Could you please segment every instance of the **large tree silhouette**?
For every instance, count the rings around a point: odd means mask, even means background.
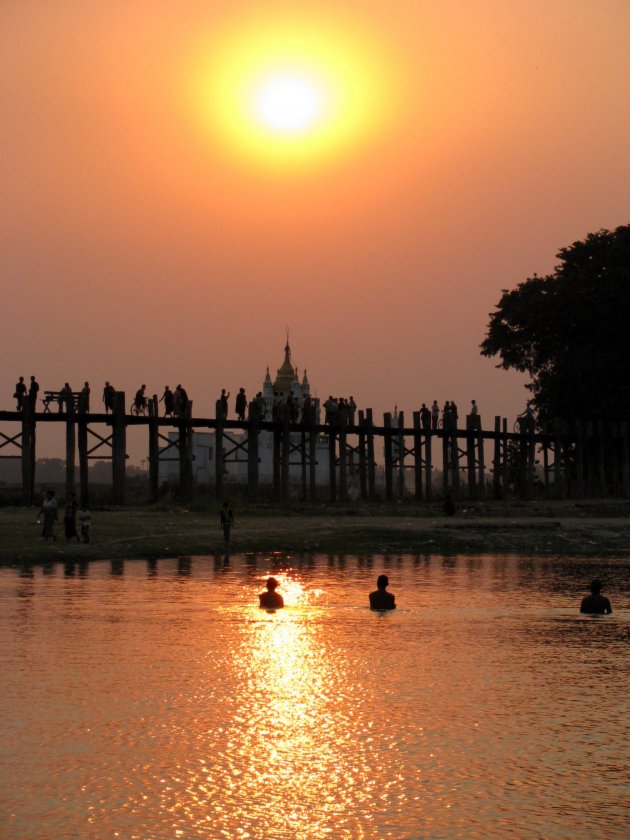
[[[541,421],[557,419],[630,419],[630,224],[611,231],[603,230],[559,251],[560,262],[552,274],[544,277],[533,276],[510,291],[504,290],[495,312],[491,313],[486,337],[481,346],[482,355],[501,357],[499,367],[527,372],[531,377],[530,390]]]

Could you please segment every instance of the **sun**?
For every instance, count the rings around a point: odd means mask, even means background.
[[[226,154],[277,169],[290,169],[297,165],[340,158],[370,144],[390,122],[399,88],[394,77],[392,56],[379,41],[364,29],[360,20],[345,20],[340,13],[328,19],[321,12],[301,13],[293,18],[284,11],[282,16],[235,21],[205,43],[205,57],[196,69],[194,94],[195,104],[205,130],[214,145]]]
[[[321,87],[315,80],[289,74],[282,74],[263,79],[255,95],[254,112],[263,125],[275,132],[296,134],[310,130],[318,120],[324,116],[325,108],[325,99]]]

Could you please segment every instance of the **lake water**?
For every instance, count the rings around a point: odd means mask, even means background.
[[[15,840],[194,838],[533,838],[630,837],[630,589],[628,560],[502,557],[233,556],[168,560],[0,570],[0,647],[2,727],[0,733],[0,837]],[[602,576],[616,612],[605,618],[580,617],[577,609],[589,579]],[[387,614],[369,612],[366,595],[381,572],[386,572],[400,608]],[[278,578],[288,607],[273,614],[257,609],[257,596],[270,572]]]

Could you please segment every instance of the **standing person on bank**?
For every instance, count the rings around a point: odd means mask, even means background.
[[[229,544],[230,540],[230,535],[231,529],[234,524],[234,518],[233,513],[227,502],[224,502],[220,513],[220,523],[223,531],[226,544]]]
[[[56,542],[56,537],[54,533],[54,524],[57,519],[58,503],[53,490],[46,491],[46,497],[43,502],[42,507],[38,515],[38,523],[40,516],[43,520],[43,526],[42,535],[47,543],[49,538]]]
[[[64,531],[66,539],[68,542],[74,537],[78,543],[79,539],[76,526],[77,507],[76,494],[71,491],[65,504],[64,523]]]

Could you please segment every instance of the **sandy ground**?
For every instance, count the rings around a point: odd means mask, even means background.
[[[546,554],[626,556],[630,554],[630,501],[609,502],[487,503],[461,506],[454,517],[445,517],[438,506],[399,505],[346,508],[323,505],[311,508],[235,510],[236,522],[229,548],[234,552],[414,553],[455,554],[513,553],[523,555]],[[37,508],[0,507],[0,565],[48,562],[58,560],[95,560],[211,554],[226,550],[217,510],[165,509],[146,508],[94,510],[90,545],[66,543],[61,522],[56,527],[57,541],[45,544],[40,535],[42,527],[36,524]]]

